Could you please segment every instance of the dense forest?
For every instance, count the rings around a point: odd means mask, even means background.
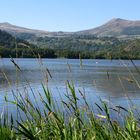
[[[96,37],[92,35],[70,35],[62,37],[35,37],[27,41],[26,41],[22,39],[16,38],[6,32],[0,30],[0,57],[10,57],[31,58],[37,57],[46,58],[54,58],[58,57],[69,58],[85,58],[90,59],[88,58],[109,59],[140,59],[140,39],[128,40],[120,40],[116,38],[112,37]]]

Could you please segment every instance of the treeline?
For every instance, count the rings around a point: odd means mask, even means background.
[[[56,58],[55,51],[51,49],[43,48],[35,48],[31,47],[27,48],[23,47],[25,48],[9,48],[1,47],[0,45],[0,57],[5,58],[13,57],[13,58],[17,57],[15,58],[35,58],[39,57],[44,58]]]
[[[111,51],[87,51],[81,52],[83,51],[79,52],[81,51],[69,51],[67,50],[59,51],[60,50],[56,51],[56,56],[59,57],[63,57],[65,58],[76,59],[74,58],[79,59],[79,58],[86,59],[140,59],[140,52],[135,51],[137,52],[133,53],[135,52],[131,52],[129,53],[124,50],[115,52]]]
[[[140,52],[137,51],[133,52],[129,52],[128,54],[127,50],[115,51],[110,50],[106,51],[107,50],[99,51],[80,51],[62,50],[54,50],[47,48],[27,47],[26,49],[21,47],[22,48],[7,48],[0,46],[0,57],[5,58],[11,57],[22,58],[35,58],[39,57],[44,58],[61,58],[78,59],[80,58],[85,59],[140,59]]]

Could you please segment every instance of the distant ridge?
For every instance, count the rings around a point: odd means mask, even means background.
[[[52,32],[39,30],[26,28],[13,25],[7,22],[1,23],[0,24],[0,29],[6,31],[11,34],[18,37],[25,39],[27,39],[32,37],[36,37],[53,36],[63,36],[76,34],[81,35],[95,35],[99,37],[102,36],[111,36],[116,37],[131,36],[140,36],[140,20],[135,20],[137,21],[132,20],[128,20],[119,18],[114,18],[112,19],[106,23],[98,27],[86,30],[84,30],[76,32],[61,32],[63,31],[57,32]]]

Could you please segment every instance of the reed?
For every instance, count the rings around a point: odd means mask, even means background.
[[[14,118],[13,115],[3,111],[0,117],[0,140],[21,140],[25,139],[36,140],[140,140],[140,118],[139,114],[134,116],[134,110],[129,110],[121,106],[110,107],[109,102],[100,99],[100,104],[95,103],[94,105],[98,111],[94,111],[86,99],[86,95],[80,90],[75,90],[74,84],[68,81],[67,80],[66,85],[67,89],[64,95],[65,98],[61,98],[61,102],[58,104],[53,97],[51,91],[50,93],[49,87],[42,84],[43,93],[35,92],[27,81],[29,86],[30,94],[32,94],[34,101],[28,95],[25,95],[19,91],[16,92],[12,91],[13,95],[13,101],[9,100],[5,95],[5,100],[8,104],[12,104],[15,106],[17,114],[17,118]],[[11,61],[15,66],[17,71],[20,71],[22,74],[22,70],[11,57]],[[110,116],[112,116],[112,110],[119,116],[118,119],[114,119]],[[52,76],[48,69],[45,71],[48,73],[47,78],[49,77],[52,78]],[[133,82],[135,82],[139,85],[132,75],[133,78]],[[82,68],[82,61],[80,58],[80,65]],[[77,98],[77,94],[81,94],[81,97]],[[136,66],[134,66],[138,72],[139,72]],[[80,106],[82,101],[82,107]],[[48,79],[45,80],[48,82]]]
[[[95,140],[93,139],[100,140],[113,140],[111,139],[120,140],[124,139],[129,140],[136,140],[140,139],[140,126],[139,128],[140,123],[139,118],[136,118],[131,110],[128,110],[120,106],[114,108],[110,108],[107,102],[101,100],[101,104],[94,103],[99,110],[96,114],[90,107],[90,106],[86,100],[86,96],[79,90],[81,97],[80,99],[77,98],[75,89],[73,85],[67,81],[67,85],[68,91],[65,95],[66,99],[61,101],[61,106],[57,106],[57,105],[50,92],[49,89],[42,84],[43,92],[44,90],[44,96],[40,93],[34,98],[40,97],[41,104],[39,108],[36,98],[36,102],[32,102],[29,97],[25,97],[19,93],[17,98],[13,92],[14,101],[10,101],[5,98],[6,102],[11,103],[17,106],[20,119],[14,120],[11,114],[10,123],[7,116],[9,114],[1,114],[0,135],[1,139],[17,140],[21,139],[40,140],[87,140]],[[121,116],[124,120],[123,124],[120,124],[119,120],[112,120],[111,115],[111,110],[113,110]],[[79,107],[79,100],[83,99],[84,108]],[[121,110],[127,113],[124,117],[119,110]],[[33,93],[36,94],[38,93]]]

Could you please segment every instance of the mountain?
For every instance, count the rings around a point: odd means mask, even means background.
[[[22,27],[21,27],[14,25],[11,24],[7,22],[3,22],[5,23],[0,23],[0,30],[6,31],[7,32],[15,36],[20,38],[27,39],[31,37],[42,37],[48,35],[48,32],[46,31],[38,30],[34,29],[30,29]]]
[[[3,22],[5,23],[0,23],[0,30],[6,31],[7,32],[14,36],[22,39],[29,40],[33,38],[40,37],[44,37],[46,36],[51,37],[55,37],[53,36],[58,37],[64,37],[70,34],[73,34],[73,32],[61,32],[63,31],[56,32],[42,31],[44,30],[31,29],[27,28],[14,25],[11,24],[7,22]]]
[[[96,28],[91,29],[77,32],[79,34],[87,34],[101,36],[132,36],[136,35],[134,36],[140,35],[140,20],[135,21],[122,19],[118,18],[115,18],[111,20],[101,26],[100,26]]]
[[[139,36],[140,38],[140,20],[135,21],[122,19],[118,18],[115,18],[96,28],[94,28],[86,30],[75,32],[61,32],[63,31],[57,32],[53,32],[38,30],[34,29],[30,29],[22,27],[17,26],[6,22],[4,23],[0,23],[0,29],[5,31],[19,38],[26,39],[28,40],[33,39],[36,37],[46,37],[44,36],[53,37],[64,37],[71,36],[76,34],[77,35],[94,35],[100,37],[106,36],[109,37],[111,36],[116,37],[135,37]]]

